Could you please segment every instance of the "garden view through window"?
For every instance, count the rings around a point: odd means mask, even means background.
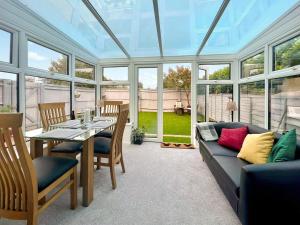
[[[201,80],[229,80],[231,79],[230,68],[230,64],[202,64],[200,65],[199,66],[199,75],[198,79]]]
[[[262,52],[252,57],[247,59],[242,62],[242,70],[241,77],[244,78],[256,75],[263,74],[264,72],[264,52]]]
[[[12,34],[9,32],[5,31],[1,29],[0,30],[0,50],[1,48],[0,55],[0,61],[8,63],[11,63],[11,46]]]
[[[0,94],[1,92],[0,99],[0,112],[16,112],[17,110],[17,75],[12,73],[10,73],[0,72]]]
[[[77,59],[75,61],[75,76],[78,77],[82,78],[87,79],[95,80],[95,68],[94,66]]]

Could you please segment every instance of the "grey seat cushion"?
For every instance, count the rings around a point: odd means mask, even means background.
[[[50,150],[53,152],[69,153],[73,153],[80,152],[82,151],[82,143],[78,142],[64,142],[60,143],[55,146]]]
[[[240,176],[242,167],[249,164],[249,163],[245,161],[235,157],[219,156],[214,156],[213,158],[217,163],[215,164],[217,168],[216,168],[220,176],[224,178],[222,179],[225,180],[227,188],[231,190],[233,192],[239,197],[240,182]]]
[[[110,138],[102,137],[96,137],[94,140],[94,152],[96,153],[105,154],[109,154],[111,149],[111,140]]]
[[[206,149],[207,152],[212,156],[225,156],[236,157],[238,153],[238,152],[227,148],[222,146],[217,143],[217,141],[207,142],[203,141],[202,143]]]
[[[54,182],[72,168],[77,165],[78,161],[74,159],[55,157],[50,157],[46,156],[44,157],[40,157],[33,160],[33,164],[35,168],[37,176],[38,187],[38,191],[41,192],[42,191]]]
[[[112,138],[113,132],[113,130],[106,130],[102,131],[95,135],[95,137],[101,137]]]

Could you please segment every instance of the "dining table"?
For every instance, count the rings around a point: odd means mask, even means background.
[[[115,125],[116,119],[109,117],[99,117],[88,123],[83,123],[79,120],[70,120],[60,123],[55,124],[50,126],[48,130],[42,128],[29,131],[25,133],[25,138],[30,139],[30,154],[32,159],[44,156],[44,143],[48,141],[52,141],[81,142],[83,146],[82,151],[82,165],[81,167],[83,171],[82,182],[83,191],[82,194],[82,205],[87,208],[93,200],[94,172],[94,136],[99,133]]]

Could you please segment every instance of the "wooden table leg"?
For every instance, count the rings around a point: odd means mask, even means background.
[[[89,205],[93,200],[93,195],[94,175],[94,137],[90,137],[90,138],[83,142],[82,162],[83,176],[83,201],[82,205],[87,208]]]
[[[39,140],[32,138],[30,140],[30,154],[32,159],[33,159],[43,156],[43,140]]]

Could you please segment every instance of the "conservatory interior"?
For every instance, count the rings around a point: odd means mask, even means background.
[[[300,0],[80,0],[0,0],[0,225],[65,225],[100,225],[105,224],[136,225],[214,225],[299,224],[300,196]]]

